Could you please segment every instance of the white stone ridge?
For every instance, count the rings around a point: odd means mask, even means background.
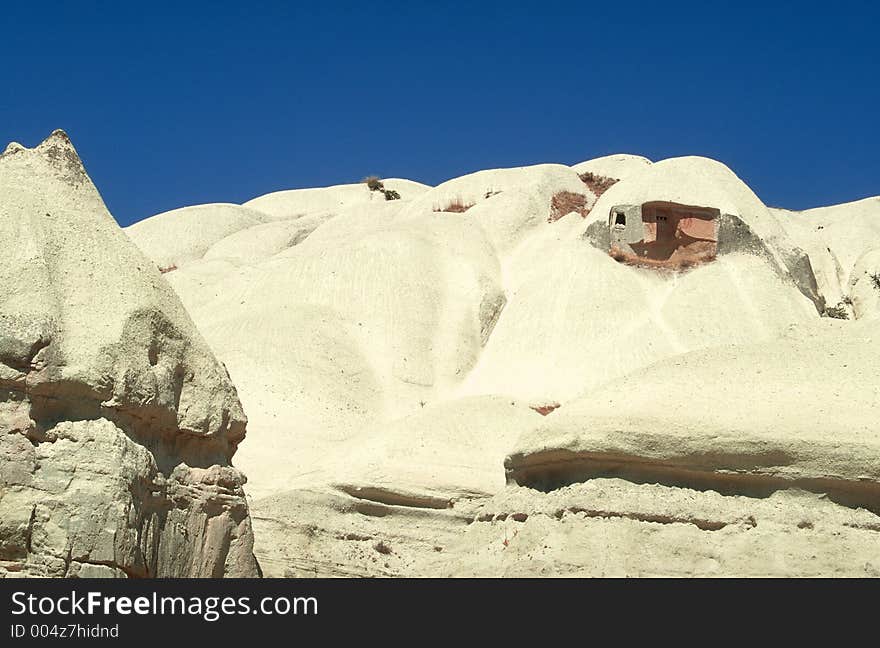
[[[277,191],[250,200],[244,203],[245,207],[263,212],[273,219],[290,219],[318,212],[334,212],[351,206],[386,201],[386,197],[382,192],[370,190],[365,181],[361,183],[314,188]],[[385,189],[397,192],[402,200],[409,200],[430,189],[427,185],[409,180],[392,178],[382,180]]]
[[[246,418],[231,380],[156,267],[135,246],[112,219],[65,133],[56,131],[35,149],[9,148],[0,159],[0,347],[0,483],[0,570],[10,573],[71,576],[84,566],[132,576],[170,576],[255,575],[259,572],[251,550],[253,540],[243,490],[244,476],[229,463],[245,433]],[[167,517],[161,508],[183,497],[192,504]],[[140,543],[148,529],[156,543]],[[184,526],[194,535],[182,535]]]
[[[642,156],[626,154],[615,154],[585,161],[572,165],[572,169],[579,174],[589,173],[618,180],[621,180],[651,164],[649,159]]]
[[[874,322],[847,323],[829,319],[809,325],[801,325],[768,342],[735,344],[683,354],[622,377],[571,403],[517,440],[507,461],[509,477],[521,484],[585,479],[583,474],[599,474],[612,465],[617,474],[662,483],[710,486],[713,490],[749,493],[795,487],[827,493],[833,499],[880,513],[880,440],[876,424],[876,408],[880,400],[880,385],[874,378],[880,365],[880,345],[875,344]]]
[[[269,218],[261,212],[234,204],[218,203],[179,208],[153,216],[125,228],[125,232],[144,254],[153,260],[160,269],[167,271],[175,269],[189,262],[201,259],[212,246],[224,238],[238,232],[268,222]]]

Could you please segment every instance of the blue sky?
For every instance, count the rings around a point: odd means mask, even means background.
[[[637,153],[655,159],[695,153],[724,161],[769,204],[799,209],[880,195],[880,10],[875,3],[809,3],[510,2],[236,3],[216,2],[113,2],[3,3],[0,73],[0,139],[33,146],[56,127],[67,130],[112,213],[122,225],[168,209],[205,202],[241,202],[273,190],[354,182],[369,174],[409,178],[432,184],[482,168],[549,162],[571,163],[615,152]]]

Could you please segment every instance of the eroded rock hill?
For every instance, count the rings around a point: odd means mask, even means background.
[[[239,461],[251,477],[256,553],[269,576],[662,575],[880,575],[880,479],[877,413],[880,403],[880,351],[875,330],[880,291],[876,236],[880,215],[876,199],[799,213],[768,208],[732,170],[712,159],[688,157],[652,162],[638,156],[614,155],[569,167],[557,164],[479,171],[433,187],[389,180],[400,198],[390,201],[366,184],[277,192],[236,207],[211,205],[162,214],[125,230],[154,263],[176,265],[166,277],[216,354],[230,367],[251,421]],[[647,204],[717,212],[717,245],[705,263],[677,270],[620,263],[609,254],[615,212],[632,205],[644,230]]]
[[[34,150],[11,143],[0,157],[0,412],[0,574],[8,576],[250,577],[259,575],[242,473],[229,463],[245,433],[246,420],[234,386],[154,264],[135,247],[114,222],[65,133],[57,131]]]

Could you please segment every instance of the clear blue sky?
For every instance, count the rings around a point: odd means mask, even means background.
[[[705,155],[726,162],[769,204],[802,209],[880,194],[880,11],[876,3],[620,2],[483,2],[232,3],[214,2],[3,2],[0,70],[0,140],[35,145],[55,127],[67,130],[115,218],[124,225],[167,209],[205,202],[240,202],[274,190],[358,181],[367,174],[406,177],[432,184],[482,168],[549,162],[571,163],[615,152],[639,153],[654,159],[687,154]]]

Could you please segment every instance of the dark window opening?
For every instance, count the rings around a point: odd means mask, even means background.
[[[624,214],[622,213],[617,213],[615,219],[615,225],[625,225],[626,223],[626,219]]]

